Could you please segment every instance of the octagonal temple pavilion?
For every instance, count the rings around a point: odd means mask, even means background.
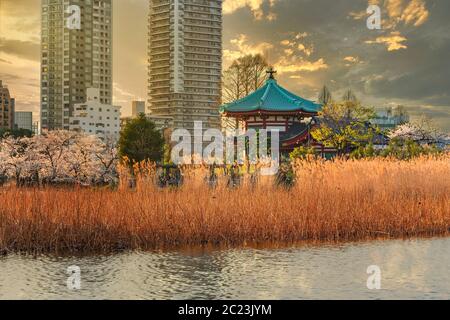
[[[303,145],[307,145],[312,143],[310,133],[312,127],[315,123],[315,119],[323,106],[316,103],[305,99],[290,92],[278,84],[274,76],[276,72],[271,69],[268,72],[269,77],[264,86],[247,96],[234,102],[223,105],[220,110],[222,116],[235,121],[237,127],[241,127],[245,131],[251,129],[278,129],[280,133],[280,150],[284,153],[288,153],[292,151],[297,147]]]

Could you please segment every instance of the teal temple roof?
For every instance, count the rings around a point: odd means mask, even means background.
[[[297,112],[316,113],[321,110],[322,106],[311,101],[302,98],[288,91],[279,85],[275,79],[269,78],[263,87],[262,87],[248,96],[234,102],[226,104],[220,107],[220,113],[243,113],[259,111],[272,112]]]

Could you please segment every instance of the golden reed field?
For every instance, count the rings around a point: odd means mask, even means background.
[[[223,177],[219,179],[219,185],[213,190],[205,183],[206,169],[189,170],[185,172],[184,186],[178,189],[159,189],[155,185],[151,168],[138,178],[136,190],[129,189],[124,178],[118,190],[75,188],[17,188],[12,186],[0,188],[0,249],[5,255],[9,252],[44,253],[111,253],[119,250],[134,249],[147,250],[200,245],[235,246],[313,241],[355,241],[381,237],[394,238],[417,236],[445,236],[450,234],[450,155],[402,161],[384,159],[319,161],[303,161],[295,164],[296,185],[290,189],[275,186],[271,178],[261,178],[255,186],[247,176],[239,188],[228,188]]]

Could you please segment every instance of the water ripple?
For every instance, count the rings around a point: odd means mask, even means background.
[[[115,255],[77,258],[73,257],[35,257],[12,255],[0,258],[0,299],[367,299],[450,299],[450,277],[448,270],[450,263],[450,239],[427,239],[404,241],[379,241],[360,244],[350,244],[341,246],[303,247],[283,249],[241,249],[217,251],[144,253],[134,252]],[[369,265],[379,265],[382,271],[382,290],[372,291],[366,288],[367,275],[366,270]],[[81,270],[81,289],[75,292],[67,288],[67,268],[73,265],[79,266]]]

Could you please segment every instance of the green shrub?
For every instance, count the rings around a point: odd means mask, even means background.
[[[300,147],[293,149],[295,150],[291,153],[290,154],[290,158],[291,160],[302,159],[306,159],[310,157],[311,156],[317,156],[317,153],[315,148],[314,147],[310,147],[300,146]]]

